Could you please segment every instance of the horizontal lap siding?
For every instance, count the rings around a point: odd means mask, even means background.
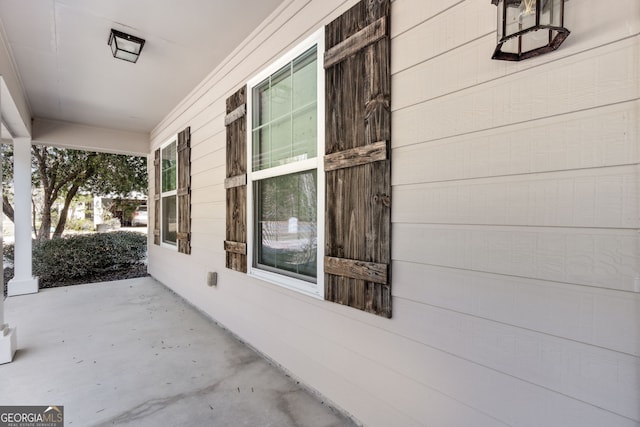
[[[537,395],[537,399],[547,399],[548,392],[537,387],[541,386],[564,395],[552,398],[563,403],[548,409],[559,415],[563,410],[562,405],[572,405],[572,398],[614,411],[632,419],[635,415],[635,404],[640,401],[640,391],[636,382],[626,375],[631,374],[638,368],[637,357],[536,332],[469,315],[401,299],[396,305],[403,313],[398,323],[391,328],[395,332],[401,333],[414,325],[410,338],[431,347],[433,352],[442,351],[460,358],[454,363],[480,376],[489,377],[514,384],[506,389],[496,389],[491,381],[484,384],[474,381],[474,387],[477,397],[486,393],[505,399],[518,398],[518,393],[527,390]],[[429,373],[425,372],[423,382],[428,380],[434,386],[431,369],[436,370],[436,365],[431,363]],[[495,415],[508,408],[481,408]],[[456,394],[464,392],[452,382],[445,382]],[[530,402],[522,402],[520,407],[536,407]],[[550,305],[563,303],[561,298],[557,301],[551,301]],[[574,298],[572,295],[564,294],[564,299]],[[465,390],[470,396],[474,392]],[[415,377],[422,377],[418,372]],[[587,374],[586,369],[593,370]]]
[[[639,215],[638,187],[640,86],[639,64],[640,2],[621,0],[618,8],[597,0],[567,1],[567,27],[573,32],[557,52],[520,63],[490,61],[495,41],[495,7],[487,0],[394,0],[391,11],[393,144],[392,185],[392,233],[394,318],[389,320],[314,299],[224,269],[225,207],[225,99],[293,45],[355,4],[354,0],[286,0],[283,7],[260,27],[152,132],[152,150],[187,125],[192,130],[192,254],[188,258],[150,244],[150,272],[158,279],[366,425],[583,426],[637,426],[639,411],[640,302],[638,225]],[[218,271],[218,287],[206,287],[206,272]]]
[[[638,36],[619,42],[555,61],[545,66],[542,70],[534,69],[529,72],[522,72],[433,99],[397,110],[393,122],[398,135],[393,139],[395,147],[426,142],[521,123],[532,121],[613,104],[637,100],[639,96],[637,73]],[[424,116],[430,118],[428,126],[422,126]]]
[[[530,425],[562,425],[563,416],[567,425],[599,425],[593,420],[571,419],[566,408],[542,403],[559,398],[556,393],[616,413],[620,422],[634,424],[640,419],[640,346],[640,246],[637,241],[640,216],[638,165],[639,55],[640,4],[624,1],[628,9],[615,11],[598,1],[567,5],[578,17],[565,23],[574,32],[559,52],[515,65],[485,60],[495,44],[495,24],[484,26],[475,21],[454,35],[443,30],[452,21],[469,22],[470,12],[485,13],[482,2],[466,1],[398,32],[394,40],[393,81],[393,243],[396,307],[411,319],[400,319],[408,324],[420,324],[412,339],[496,371],[495,381],[504,373],[548,390],[535,397],[520,390],[509,397],[510,404],[522,405],[520,415],[534,407],[543,408],[554,415],[531,414]],[[603,22],[624,21],[626,26],[604,24],[604,29],[586,36],[597,22],[587,18],[596,8]],[[415,2],[396,1],[396,11]],[[488,412],[505,421],[497,407]]]
[[[225,164],[225,146],[226,142],[224,133],[211,136],[206,139],[202,140],[200,132],[196,132],[193,136],[199,144],[193,147],[192,152],[194,154],[194,158],[192,162],[196,172],[192,175],[197,175],[211,169],[224,168]]]
[[[638,263],[640,259],[637,230],[612,231],[599,229],[582,230],[559,228],[437,225],[409,224],[394,224],[394,238],[393,253],[396,260],[417,263],[553,281],[627,291],[635,291],[637,286]]]
[[[493,224],[515,226],[540,226],[594,228],[638,228],[640,224],[638,176],[636,165],[616,167],[530,175],[522,175],[492,178],[399,186],[395,193],[393,212],[394,221],[402,223],[445,224]]]
[[[199,154],[198,158],[193,162],[192,171],[192,176],[196,176],[199,174],[205,173],[212,168],[217,168],[221,166],[219,160],[222,151],[218,150],[207,154]]]
[[[469,315],[507,325],[608,349],[634,356],[640,356],[640,323],[632,322],[640,304],[640,295],[631,296],[624,292],[611,292],[606,289],[461,269],[398,261],[392,266],[400,283],[396,290],[397,297],[423,304]]]
[[[518,124],[430,142],[401,147],[394,150],[394,157],[404,168],[394,168],[392,178],[394,185],[438,182],[568,170],[597,168],[637,163],[640,158],[638,141],[640,136],[636,119],[640,106],[639,100],[582,111],[528,123]]]

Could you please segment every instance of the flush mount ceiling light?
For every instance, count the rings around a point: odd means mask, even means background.
[[[111,29],[108,44],[111,48],[112,53],[114,57],[120,59],[134,63],[137,62],[142,49],[145,43],[145,40],[119,31]]]
[[[493,4],[497,6],[498,28],[497,33],[498,43],[494,53],[492,59],[502,60],[517,61],[537,56],[557,49],[571,32],[564,27],[564,0],[492,0]]]

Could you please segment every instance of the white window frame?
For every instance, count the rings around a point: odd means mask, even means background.
[[[247,82],[247,273],[251,276],[279,286],[324,300],[324,246],[325,182],[324,162],[325,132],[325,108],[324,49],[324,27],[322,27]],[[317,154],[315,158],[300,161],[253,172],[252,150],[253,146],[252,135],[252,93],[254,87],[316,45],[317,52]],[[254,195],[253,186],[254,182],[262,179],[300,172],[316,170],[317,178],[317,270],[315,283],[254,267],[255,232],[254,227]]]
[[[179,171],[178,152],[178,136],[175,134],[160,146],[160,165],[159,169],[160,177],[160,201],[159,199],[160,207],[159,211],[160,219],[160,246],[178,251],[177,238],[175,244],[165,242],[165,237],[164,239],[165,232],[163,220],[164,216],[164,205],[163,200],[165,197],[176,196],[176,228],[179,223],[178,215],[179,215],[177,199],[177,195]],[[168,146],[175,142],[176,149],[175,151],[176,155],[176,177],[175,190],[164,192],[162,191],[163,187],[163,170],[162,166],[163,150]]]

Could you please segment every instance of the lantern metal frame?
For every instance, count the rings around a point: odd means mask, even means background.
[[[113,29],[111,29],[108,44],[111,48],[112,53],[115,58],[129,62],[136,63],[140,55],[145,43],[144,39]],[[120,39],[124,40],[127,42],[132,43],[138,46],[137,51],[132,51],[124,48],[118,41]]]
[[[564,18],[565,0],[561,0],[560,5],[560,26],[548,25],[540,23],[542,4],[543,0],[536,0],[535,25],[517,32],[509,35],[505,35],[507,31],[507,8],[513,6],[519,6],[523,0],[491,0],[492,4],[498,7],[502,7],[502,21],[497,23],[501,26],[501,32],[502,36],[499,40],[492,57],[495,60],[520,61],[554,51],[560,46],[569,35],[570,31],[564,27]],[[527,51],[522,51],[522,39],[529,33],[548,30],[549,39],[546,45]],[[503,44],[513,39],[517,39],[518,47],[518,52],[516,53],[502,51]],[[500,16],[500,10],[497,15]]]

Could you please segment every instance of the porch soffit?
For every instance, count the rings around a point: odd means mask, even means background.
[[[149,153],[149,133],[135,132],[84,125],[53,120],[39,119],[33,119],[33,143],[38,144],[90,151],[118,154],[145,156]]]
[[[280,6],[283,0],[186,0],[171,2],[115,0],[86,1],[82,0],[45,0],[39,1],[0,1],[0,35],[9,50],[23,86],[32,117],[60,123],[72,123],[99,129],[111,129],[146,135],[263,21]],[[140,58],[135,65],[113,58],[107,42],[111,27],[147,40]],[[33,136],[39,140],[45,135],[50,135],[51,128],[46,126],[47,134],[41,129]],[[133,151],[139,153],[137,146]]]
[[[2,139],[22,137],[29,137],[30,133],[29,124],[24,123],[18,107],[15,102],[10,92],[4,77],[0,75],[0,106],[1,132],[0,136]]]

